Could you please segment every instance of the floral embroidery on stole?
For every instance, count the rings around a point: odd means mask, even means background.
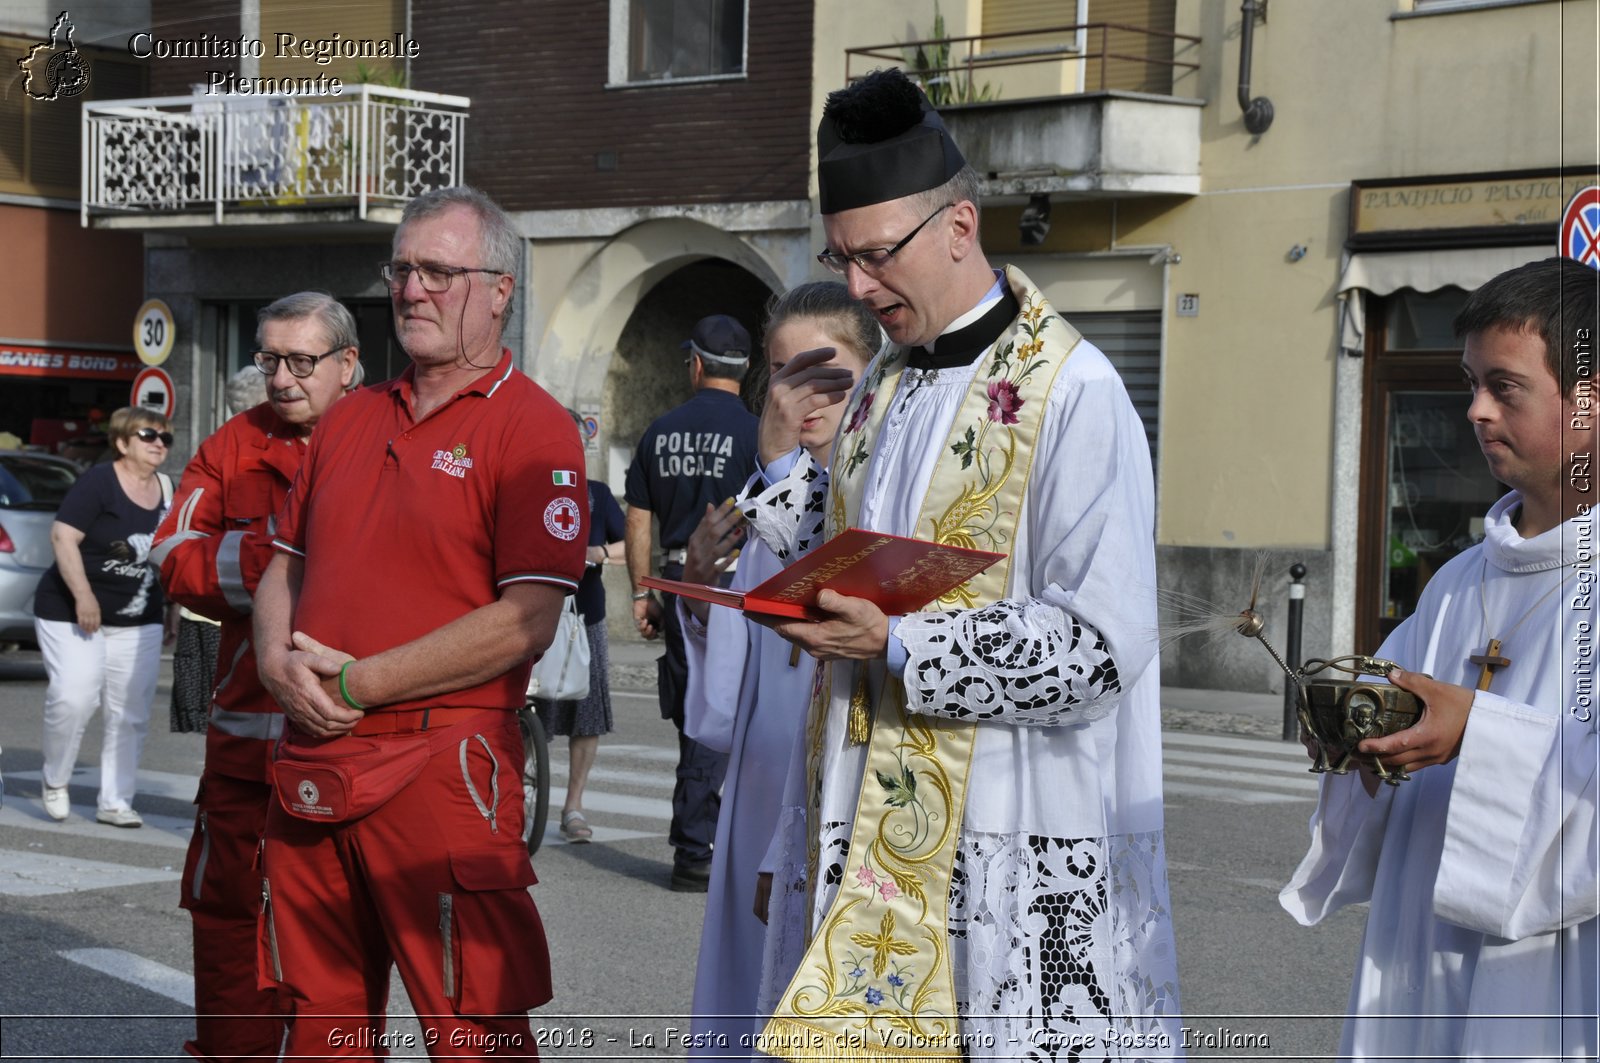
[[[887,676],[877,702],[843,882],[757,1047],[786,1060],[895,1060],[963,1057],[946,928],[950,882],[962,819],[975,725],[905,711],[903,682]],[[1043,414],[1055,377],[1081,337],[1064,319],[1048,312],[1042,296],[1019,270],[1007,269],[1007,280],[1022,306],[1018,319],[987,355],[959,408],[924,500],[917,531],[936,542],[1006,552],[1009,557],[927,607],[970,609],[1004,597],[1015,535]],[[896,347],[869,369],[866,382],[851,401],[838,445],[826,519],[826,538],[848,528],[859,515],[870,452],[905,372],[908,351]],[[811,890],[816,891],[822,746],[829,703],[837,682],[851,694],[853,668],[819,668],[808,730]]]

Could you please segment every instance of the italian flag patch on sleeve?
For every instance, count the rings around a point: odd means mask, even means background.
[[[557,470],[552,472],[552,483],[556,486],[576,486],[577,482],[577,477],[576,473],[572,471]]]

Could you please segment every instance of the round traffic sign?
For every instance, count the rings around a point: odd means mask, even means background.
[[[1589,186],[1574,195],[1564,210],[1560,230],[1559,252],[1562,256],[1572,258],[1592,268],[1600,269],[1600,186]]]
[[[175,330],[171,310],[162,300],[152,299],[145,302],[136,313],[134,324],[134,344],[139,357],[147,366],[158,366],[166,360],[172,350]]]
[[[165,371],[159,368],[147,367],[139,372],[132,385],[131,405],[151,410],[170,420],[175,412],[175,397],[173,381]]]

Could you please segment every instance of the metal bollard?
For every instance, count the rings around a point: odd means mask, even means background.
[[[1286,625],[1286,659],[1292,667],[1298,669],[1301,663],[1303,615],[1305,588],[1303,580],[1307,572],[1306,565],[1296,562],[1289,570],[1291,578]],[[1298,702],[1299,691],[1296,682],[1286,677],[1284,690],[1282,739],[1286,741],[1298,740],[1299,725]]]

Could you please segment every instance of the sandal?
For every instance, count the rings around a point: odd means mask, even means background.
[[[592,837],[592,830],[588,824],[582,812],[578,810],[572,810],[563,813],[561,817],[560,832],[565,839],[572,843],[588,843]]]

